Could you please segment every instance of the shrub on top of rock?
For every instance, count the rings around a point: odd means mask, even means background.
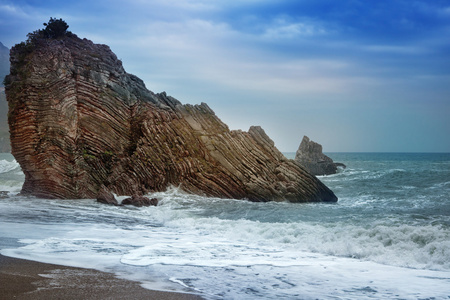
[[[66,30],[70,27],[69,26],[65,21],[60,18],[59,20],[55,18],[50,18],[50,19],[48,23],[43,23],[43,25],[47,27],[43,30],[43,34],[48,38],[57,38],[65,36],[69,32]]]
[[[43,23],[44,26],[47,26],[43,29],[40,29],[27,34],[27,41],[24,43],[17,44],[23,47],[27,46],[30,47],[34,46],[34,44],[40,40],[45,39],[55,39],[73,35],[72,32],[68,31],[69,25],[62,19],[51,18],[47,23]]]

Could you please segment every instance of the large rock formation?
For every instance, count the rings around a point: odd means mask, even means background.
[[[25,175],[22,193],[49,198],[95,198],[99,191],[106,189],[119,195],[128,195],[166,190],[168,186],[180,186],[185,192],[224,198],[248,199],[254,201],[288,200],[294,202],[323,201],[337,201],[336,196],[325,185],[294,162],[285,158],[275,147],[273,142],[260,127],[251,127],[248,132],[230,130],[205,103],[198,105],[183,105],[177,100],[163,93],[156,94],[146,89],[143,82],[135,76],[125,72],[120,61],[108,46],[96,44],[71,34],[57,39],[39,38],[30,43],[17,44],[11,51],[11,73],[7,79],[6,93],[9,104],[9,121],[11,136],[12,153],[20,165]]]
[[[311,173],[315,175],[329,175],[337,173],[338,167],[346,167],[343,163],[334,163],[332,159],[324,154],[323,155],[322,149],[322,145],[310,140],[307,136],[304,136],[300,145],[296,153],[295,161],[305,168]]]

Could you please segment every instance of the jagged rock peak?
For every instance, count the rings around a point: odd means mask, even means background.
[[[111,192],[120,195],[133,195],[166,190],[170,186],[177,186],[186,192],[222,198],[248,199],[254,201],[279,201],[288,200],[294,202],[325,201],[337,201],[336,196],[324,184],[277,150],[273,142],[260,127],[253,127],[247,132],[230,130],[205,103],[198,105],[185,105],[164,93],[156,94],[146,89],[144,83],[136,76],[126,73],[120,61],[108,46],[96,44],[71,34],[64,37],[41,39],[33,43],[32,47],[15,46],[11,52],[11,73],[7,79],[6,93],[9,104],[9,122],[11,137],[12,153],[21,166],[26,178],[21,193],[50,198],[95,198],[98,194]]]
[[[329,175],[337,173],[337,167],[340,166],[345,168],[345,165],[341,163],[334,163],[332,159],[324,154],[323,154],[321,145],[311,140],[306,136],[304,136],[300,145],[296,153],[295,161],[305,168],[311,173],[315,175]]]

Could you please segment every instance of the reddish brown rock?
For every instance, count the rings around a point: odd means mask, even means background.
[[[56,39],[39,39],[31,45],[16,45],[11,52],[11,73],[7,79],[6,93],[9,106],[9,118],[12,152],[25,174],[25,182],[21,193],[50,198],[95,198],[103,186],[118,195],[164,191],[170,186],[178,186],[186,192],[215,197],[245,199],[256,201],[279,201],[288,200],[294,202],[325,201],[337,201],[336,196],[320,181],[291,160],[286,159],[260,127],[251,127],[249,131],[231,131],[205,103],[198,105],[183,105],[177,100],[163,93],[156,94],[146,89],[144,83],[136,76],[126,73],[121,63],[108,46],[95,44],[88,40],[71,35]]]
[[[156,198],[150,198],[140,195],[133,195],[132,197],[124,199],[121,204],[122,205],[133,205],[137,207],[150,206],[157,206],[158,202],[158,199]]]
[[[114,194],[109,191],[106,187],[102,186],[97,196],[97,202],[110,205],[118,206],[119,204],[114,195]]]

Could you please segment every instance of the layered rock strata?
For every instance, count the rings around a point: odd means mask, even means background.
[[[11,51],[11,73],[7,79],[6,93],[9,106],[9,122],[11,137],[12,152],[25,174],[25,181],[21,193],[48,198],[95,198],[102,189],[120,195],[129,195],[166,190],[170,186],[179,186],[184,192],[223,198],[247,199],[254,201],[277,201],[288,200],[294,202],[325,201],[338,201],[331,190],[293,161],[285,158],[276,148],[273,142],[260,127],[251,127],[248,132],[230,130],[205,103],[198,105],[183,105],[177,100],[163,93],[156,94],[148,90],[139,78],[125,72],[121,62],[108,46],[96,44],[72,35],[57,39],[42,39],[34,43],[32,49],[16,46]]]
[[[329,175],[337,173],[338,167],[347,167],[341,163],[336,163],[329,157],[322,153],[322,145],[321,145],[311,140],[306,136],[304,136],[300,145],[296,153],[295,160],[296,162],[305,168],[311,173],[317,176],[322,175]]]

